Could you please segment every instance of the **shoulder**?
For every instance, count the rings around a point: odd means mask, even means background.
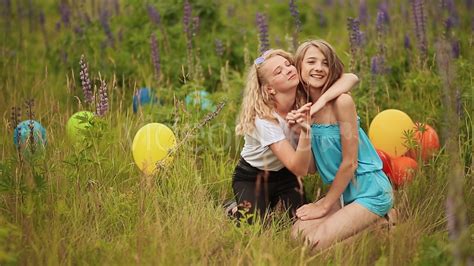
[[[276,118],[272,119],[264,118],[258,118],[258,116],[255,120],[255,127],[257,131],[261,134],[269,134],[269,132],[275,132],[275,131],[279,132],[283,130],[280,124]]]
[[[334,101],[334,105],[333,103],[335,114],[339,117],[344,117],[351,113],[355,112],[355,103],[351,95],[345,93],[338,96]]]
[[[354,100],[353,100],[352,96],[346,93],[343,93],[334,100],[334,106],[338,109],[351,108],[355,106]]]

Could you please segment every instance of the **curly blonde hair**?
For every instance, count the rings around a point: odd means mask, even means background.
[[[255,127],[255,119],[257,116],[262,119],[266,119],[273,122],[278,123],[277,118],[272,113],[274,109],[275,103],[274,97],[266,90],[265,91],[264,86],[267,82],[266,77],[261,74],[261,68],[269,58],[279,55],[285,58],[294,66],[293,56],[289,53],[280,49],[273,49],[266,52],[259,58],[263,61],[255,63],[249,68],[246,85],[244,92],[244,96],[240,113],[237,121],[237,125],[235,129],[237,135],[242,135],[251,133]],[[296,101],[295,99],[294,109],[298,108],[304,100],[297,89]]]

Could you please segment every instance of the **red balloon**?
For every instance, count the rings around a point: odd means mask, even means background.
[[[418,166],[417,162],[413,159],[409,157],[401,156],[403,157],[393,158],[392,161],[392,176],[391,180],[395,187],[398,187],[412,180],[416,169]]]
[[[415,129],[415,133],[414,137],[418,147],[409,150],[406,155],[416,160],[418,159],[421,149],[421,156],[422,160],[426,162],[428,160],[438,151],[440,147],[439,138],[435,130],[430,126],[425,124],[423,132],[420,129],[422,128],[420,123],[416,123]]]
[[[383,163],[383,172],[388,176],[386,177],[392,178],[392,160],[389,154],[381,150],[377,149],[376,150],[376,151]]]

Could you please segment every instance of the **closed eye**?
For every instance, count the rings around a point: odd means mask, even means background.
[[[282,71],[282,66],[281,68],[280,66],[276,68],[273,73],[276,75],[280,74]]]

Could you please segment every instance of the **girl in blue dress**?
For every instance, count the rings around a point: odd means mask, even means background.
[[[316,203],[307,204],[297,209],[296,214],[299,220],[293,225],[292,236],[296,238],[301,236],[318,250],[326,248],[335,242],[345,239],[361,231],[385,216],[393,204],[392,187],[387,177],[382,170],[382,163],[364,131],[360,127],[360,123],[352,97],[348,94],[343,94],[312,115],[311,138],[312,151],[316,165],[323,182],[330,185],[327,195]],[[316,102],[339,77],[343,72],[343,65],[331,46],[326,41],[314,40],[300,44],[295,56],[295,63],[301,79],[301,89],[307,93],[311,102]],[[290,123],[298,111],[294,111],[287,116]]]

